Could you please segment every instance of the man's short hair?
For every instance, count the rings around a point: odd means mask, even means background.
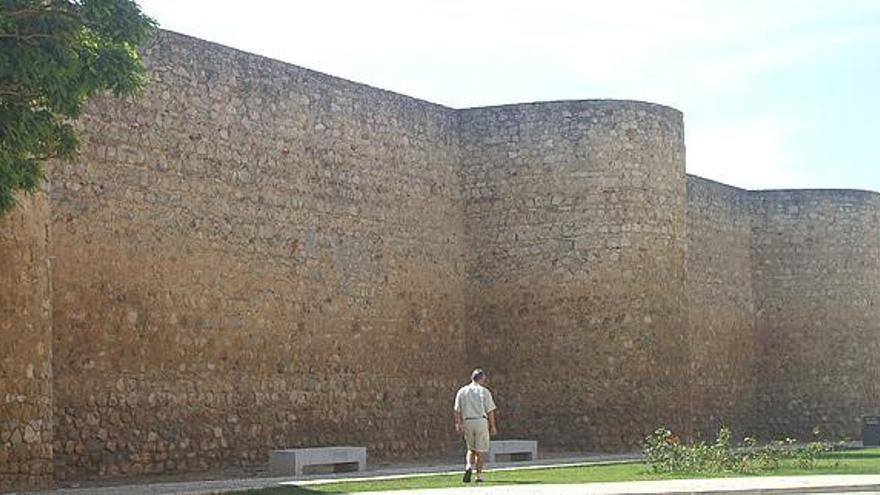
[[[477,381],[484,377],[486,375],[485,374],[484,370],[480,368],[475,368],[472,373],[471,376],[472,381]]]

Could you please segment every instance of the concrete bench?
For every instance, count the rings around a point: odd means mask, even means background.
[[[490,447],[488,457],[489,462],[497,462],[499,456],[503,456],[507,460],[514,461],[537,460],[537,441],[531,440],[494,440],[490,442]]]
[[[269,476],[302,476],[306,467],[313,467],[317,469],[332,469],[331,472],[354,471],[363,471],[366,467],[366,447],[334,446],[330,447],[305,448],[278,450],[271,451],[269,461]]]

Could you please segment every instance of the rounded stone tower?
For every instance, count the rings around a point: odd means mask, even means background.
[[[471,248],[469,314],[479,347],[469,359],[490,369],[507,409],[504,414],[515,434],[528,435],[555,447],[615,450],[637,445],[645,433],[661,424],[680,428],[686,416],[686,343],[683,326],[685,160],[682,114],[671,108],[642,102],[605,100],[538,103],[471,109],[461,112],[462,177],[466,229]]]

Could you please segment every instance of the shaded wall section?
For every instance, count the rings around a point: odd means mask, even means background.
[[[859,417],[880,407],[880,257],[880,193],[842,190],[800,190],[751,192],[754,296],[756,304],[756,327],[761,360],[755,377],[759,385],[756,428],[768,436],[795,435],[808,438],[816,425],[824,428],[827,434],[854,438],[860,435]]]
[[[464,366],[462,225],[456,180],[457,146],[456,118],[449,109],[172,33],[161,32],[143,56],[152,82],[136,102],[97,101],[78,123],[84,138],[79,163],[55,171],[52,218],[55,298],[56,477],[70,479],[261,465],[272,448],[346,444],[367,446],[370,457],[425,455],[451,451],[455,439],[450,433],[449,404]]]
[[[686,401],[687,342],[683,326],[684,256],[684,151],[681,113],[665,106],[609,100],[528,104],[461,110],[462,183],[469,248],[468,320],[476,346],[468,359],[489,368],[498,391],[504,434],[536,439],[548,448],[616,450],[636,446],[646,432],[659,423],[681,426],[686,418],[679,406]]]
[[[750,192],[694,176],[687,176],[687,216],[686,303],[689,333],[688,337],[690,353],[689,371],[691,419],[692,432],[696,437],[708,438],[722,426],[730,427],[737,435],[749,434],[758,418],[754,415],[755,393],[755,367],[762,350],[756,342],[752,282]]]
[[[0,452],[0,491],[38,489],[50,486],[52,479],[52,406],[51,297],[48,259],[49,239],[49,202],[44,193],[31,196],[21,196],[19,205],[0,219]]]

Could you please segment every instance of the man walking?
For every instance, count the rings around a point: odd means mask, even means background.
[[[472,472],[476,469],[476,482],[483,482],[482,471],[489,448],[490,435],[496,435],[495,413],[496,407],[491,393],[485,386],[489,381],[483,369],[477,368],[471,374],[471,383],[459,389],[455,397],[454,410],[455,429],[457,433],[462,433],[467,447],[466,468],[462,481],[468,484],[471,480]]]

